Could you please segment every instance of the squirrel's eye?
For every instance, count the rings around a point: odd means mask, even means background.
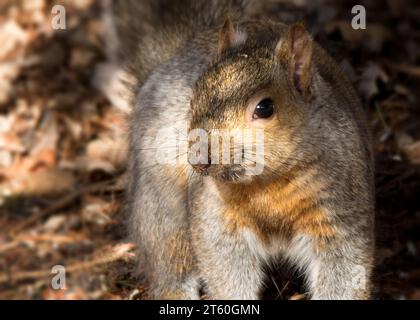
[[[267,98],[259,102],[254,111],[253,118],[254,119],[265,119],[269,118],[273,115],[274,111],[274,102],[271,98]]]

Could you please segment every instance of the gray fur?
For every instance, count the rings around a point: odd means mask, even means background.
[[[299,164],[314,170],[315,175],[307,175],[307,184],[321,181],[328,188],[319,195],[329,219],[337,231],[337,238],[327,243],[326,250],[315,250],[314,239],[304,234],[295,234],[291,239],[280,234],[270,235],[270,245],[261,243],[251,231],[246,229],[232,234],[221,213],[226,206],[212,178],[196,176],[188,164],[180,164],[176,166],[156,164],[156,151],[161,146],[154,140],[161,128],[182,130],[192,122],[191,101],[196,83],[214,62],[219,29],[227,13],[239,17],[244,7],[241,1],[168,1],[119,1],[115,7],[122,59],[139,81],[135,88],[136,98],[131,121],[128,200],[129,227],[131,235],[139,248],[140,269],[147,275],[153,298],[184,299],[198,299],[200,286],[203,281],[210,299],[259,299],[263,278],[263,267],[281,254],[306,275],[309,290],[313,299],[363,299],[369,297],[371,272],[373,264],[373,163],[369,134],[359,101],[350,84],[332,60],[319,47],[315,48],[314,65],[316,70],[314,84],[316,92],[322,92],[312,104],[317,107],[303,113],[298,132],[292,138],[297,150],[294,159],[275,168],[280,172],[302,160]],[[367,289],[353,288],[354,271],[363,266],[366,273]],[[277,39],[272,39],[266,43],[268,49],[275,47]],[[158,7],[167,9],[162,15],[158,13]],[[187,185],[181,184],[182,176],[186,177]],[[270,229],[270,220],[263,223]],[[284,25],[278,24],[280,30],[286,29]]]

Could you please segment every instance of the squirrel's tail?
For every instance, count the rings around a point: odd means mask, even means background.
[[[201,30],[221,25],[228,14],[232,18],[239,17],[251,0],[107,0],[112,2],[110,7],[112,15],[108,17],[113,20],[114,31],[111,49],[125,66],[134,73],[140,84],[144,82],[149,73],[157,66],[171,57],[184,42],[195,33]]]

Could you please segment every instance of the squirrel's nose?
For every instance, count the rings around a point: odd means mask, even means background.
[[[193,165],[193,168],[197,171],[201,173],[203,173],[207,171],[211,166],[210,160],[209,158],[209,163],[207,164],[197,164]]]

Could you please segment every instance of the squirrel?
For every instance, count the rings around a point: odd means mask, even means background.
[[[313,39],[302,23],[287,25],[280,22],[251,19],[252,1],[238,0],[182,0],[130,1],[113,2],[113,12],[121,62],[135,77],[133,108],[130,118],[127,203],[128,225],[133,241],[138,245],[139,270],[146,275],[152,299],[199,299],[203,289],[210,299],[259,299],[264,285],[264,269],[282,259],[288,261],[304,276],[311,299],[370,299],[372,286],[371,281],[374,262],[374,164],[367,119],[355,90],[338,65]],[[166,145],[155,138],[163,128],[185,133],[199,128],[208,132],[224,128],[263,129],[263,168],[258,174],[250,175],[244,170],[247,164],[213,164],[214,149],[194,163],[184,156],[191,153],[193,143],[181,133],[178,140],[186,143],[186,153],[177,155],[177,163],[158,163],[156,153],[159,149],[178,150],[179,145]]]

